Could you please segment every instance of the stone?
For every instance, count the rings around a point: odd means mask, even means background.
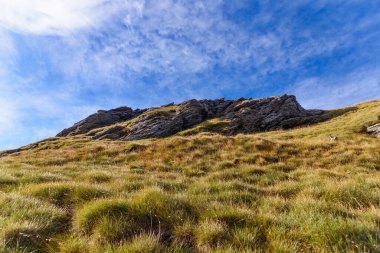
[[[338,137],[333,135],[329,135],[329,142],[333,143],[334,142],[338,140]]]
[[[90,131],[94,129],[103,127],[111,125],[131,119],[139,115],[146,110],[133,110],[128,107],[120,107],[118,108],[107,111],[99,109],[97,113],[91,115],[83,120],[78,122],[71,127],[64,130],[57,134],[57,137],[72,136],[80,134],[88,133]]]
[[[367,128],[367,132],[374,135],[379,138],[380,138],[380,123],[377,124],[372,126],[371,126]]]

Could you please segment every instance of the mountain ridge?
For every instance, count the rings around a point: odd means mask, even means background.
[[[231,135],[239,133],[251,133],[271,130],[286,129],[296,127],[302,125],[315,123],[330,119],[335,116],[328,111],[320,110],[306,110],[299,103],[294,95],[285,95],[266,98],[252,99],[241,98],[236,100],[214,99],[197,100],[193,99],[177,104],[172,103],[158,107],[134,110],[129,107],[121,107],[107,111],[101,110],[76,123],[71,127],[65,129],[56,135],[58,137],[73,136],[82,134],[90,136],[94,139],[133,140],[166,137],[188,129],[196,125],[211,119],[218,119],[220,124],[224,126],[222,133],[227,135]]]

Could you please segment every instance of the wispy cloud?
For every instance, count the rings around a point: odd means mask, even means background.
[[[341,31],[334,29],[318,29],[318,33],[293,18],[292,12],[296,13],[299,7],[305,7],[306,2],[315,13],[321,12],[330,4],[326,1],[317,1],[313,3],[306,1],[298,1],[288,5],[268,3],[264,1],[260,2],[260,11],[244,24],[237,23],[234,19],[226,18],[226,9],[239,7],[227,5],[224,1],[196,2],[164,0],[165,1],[128,1],[120,7],[119,11],[112,21],[105,24],[92,33],[65,41],[68,50],[75,53],[66,55],[65,59],[74,64],[68,64],[64,61],[54,61],[62,64],[61,69],[68,69],[69,74],[76,74],[89,77],[102,78],[112,77],[113,82],[118,80],[114,78],[123,77],[118,81],[125,82],[125,76],[135,73],[159,73],[167,75],[189,74],[195,74],[206,71],[211,71],[215,66],[228,67],[235,64],[239,66],[242,71],[248,70],[253,72],[257,75],[265,75],[277,71],[297,68],[310,58],[331,53],[336,49],[352,46],[352,37],[365,21],[357,25],[351,23],[340,27]],[[238,6],[250,8],[244,5],[242,0]],[[56,52],[56,48],[52,48],[52,55]],[[254,26],[262,28],[253,31]],[[320,24],[324,26],[329,24]],[[57,45],[62,48],[61,44]]]
[[[297,95],[301,103],[308,108],[316,108],[331,109],[344,106],[350,106],[350,105],[368,100],[379,98],[380,90],[380,68],[377,68],[369,70],[358,70],[345,76],[321,77],[315,77],[300,81],[293,86],[288,92]]]
[[[70,125],[77,119],[98,110],[98,106],[89,106],[80,102],[71,94],[67,93],[63,96],[57,95],[46,90],[42,91],[38,91],[33,88],[33,84],[37,79],[30,80],[19,78],[12,81],[8,80],[0,80],[0,103],[1,107],[0,120],[0,149],[12,148],[47,137],[52,136],[61,129],[63,125]]]
[[[104,8],[109,8],[109,1],[105,0],[83,0],[79,1],[75,0],[67,0],[63,1],[59,0],[51,0],[47,1],[43,0],[14,0],[10,1],[6,0],[0,0],[0,26],[6,29],[14,32],[45,35],[65,35],[77,30],[95,26],[106,18]]]

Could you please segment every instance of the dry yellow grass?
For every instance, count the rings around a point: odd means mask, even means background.
[[[324,123],[286,131],[267,132],[249,135],[225,136],[216,134],[224,125],[213,121],[195,127],[189,131],[169,138],[128,142],[108,141],[94,141],[84,136],[48,140],[29,150],[0,159],[0,252],[226,252],[380,252],[380,140],[362,133],[363,127],[379,121],[380,111],[380,101],[372,101],[348,108],[344,114]],[[338,136],[338,141],[331,143],[327,140],[330,134]]]

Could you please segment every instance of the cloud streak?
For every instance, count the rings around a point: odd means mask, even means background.
[[[76,30],[83,29],[95,26],[108,17],[103,14],[110,14],[103,11],[109,7],[109,1],[103,0],[67,0],[63,1],[59,0],[14,0],[10,1],[6,0],[0,0],[0,21],[1,27],[14,32],[30,34],[47,35],[66,35]]]
[[[347,106],[357,103],[373,99],[379,98],[380,90],[380,68],[377,68],[369,70],[358,70],[346,76],[340,77],[315,77],[303,80],[295,84],[293,88],[288,91],[291,93],[297,95],[301,103],[307,108],[314,108],[333,109],[338,107]]]

